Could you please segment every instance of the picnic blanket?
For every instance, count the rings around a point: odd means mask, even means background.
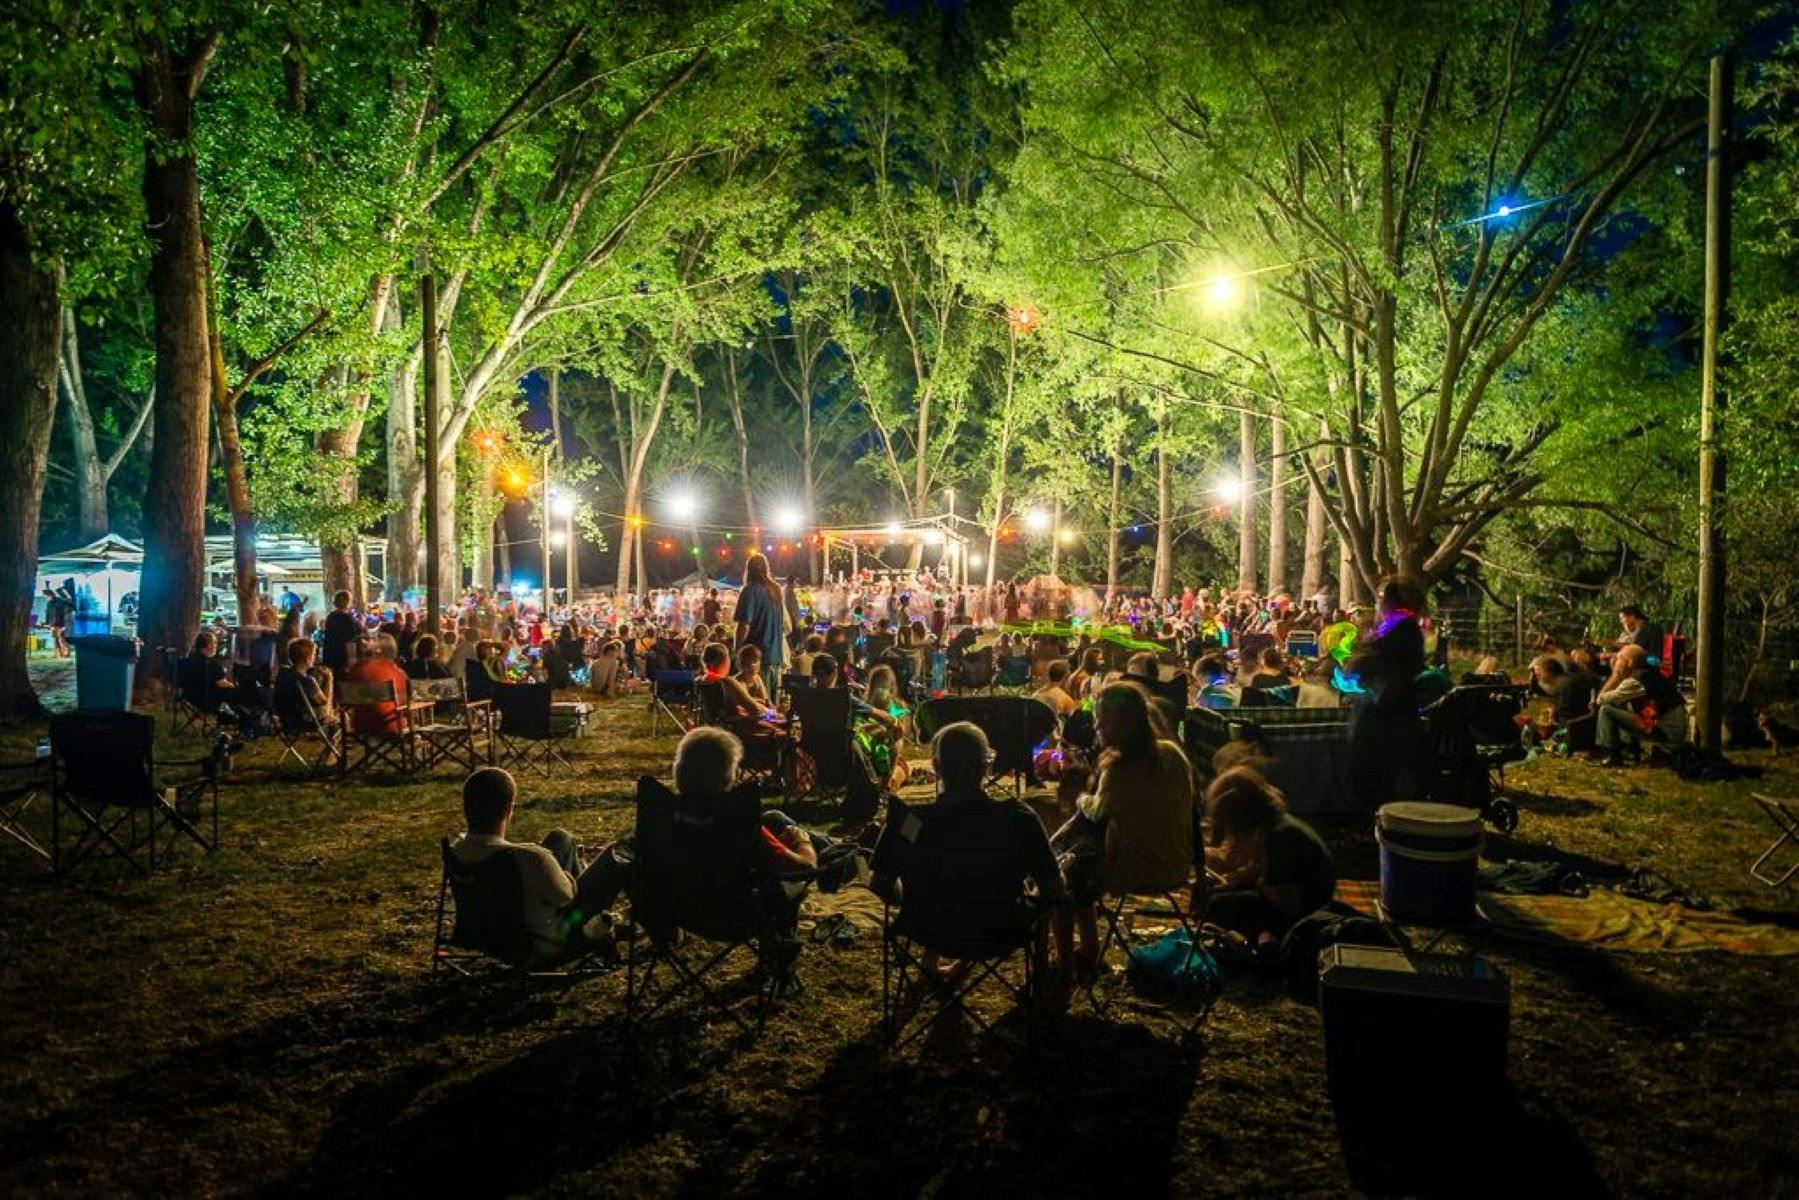
[[[1500,936],[1544,942],[1564,941],[1627,952],[1680,953],[1711,950],[1756,956],[1799,955],[1799,930],[1749,921],[1729,912],[1697,909],[1676,903],[1661,903],[1633,898],[1606,887],[1593,887],[1587,896],[1501,894],[1484,891],[1478,895],[1480,917]],[[1338,882],[1336,900],[1365,913],[1375,913],[1379,892],[1378,881],[1350,880]]]

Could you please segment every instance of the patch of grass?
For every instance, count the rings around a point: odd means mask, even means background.
[[[1129,1008],[1105,1022],[1077,1013],[1051,1031],[1036,1075],[985,1044],[949,1035],[895,1060],[878,1052],[879,946],[868,934],[848,949],[805,948],[806,988],[747,1046],[723,1028],[676,1019],[624,1030],[621,977],[550,986],[433,984],[425,969],[438,889],[437,838],[459,827],[455,778],[380,785],[298,781],[271,768],[279,748],[265,740],[244,756],[224,798],[224,847],[209,858],[183,850],[170,870],[146,881],[99,862],[57,881],[10,843],[0,851],[0,1190],[10,1194],[413,1192],[444,1184],[461,1194],[813,1194],[1188,1192],[1335,1194],[1352,1189],[1324,1086],[1322,1036],[1314,1009],[1280,985],[1236,980],[1192,1049],[1153,1008]],[[1469,1129],[1470,1185],[1508,1168],[1537,1189],[1654,1194],[1777,1194],[1796,1179],[1794,961],[1721,955],[1628,955],[1494,942],[1485,948],[1513,978],[1511,1076],[1527,1138]],[[1750,880],[1744,867],[1769,837],[1742,784],[1684,785],[1667,773],[1539,761],[1510,773],[1525,813],[1512,850],[1650,867],[1725,904],[1799,909]],[[515,837],[535,837],[558,825],[596,846],[628,829],[634,777],[665,772],[674,739],[651,739],[641,702],[606,704],[566,774],[527,778]],[[1373,862],[1365,830],[1335,831],[1354,875]],[[1799,793],[1799,761],[1775,760],[1762,788]],[[37,730],[9,731],[0,753],[26,752]]]

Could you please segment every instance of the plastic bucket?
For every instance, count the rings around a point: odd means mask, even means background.
[[[1478,810],[1451,805],[1419,802],[1395,802],[1378,809],[1375,835],[1379,844],[1381,897],[1386,914],[1396,920],[1432,925],[1451,925],[1469,922],[1475,917],[1478,861],[1484,837]]]
[[[92,635],[69,639],[76,652],[77,709],[84,711],[125,711],[130,710],[138,646],[134,638],[111,635]]]

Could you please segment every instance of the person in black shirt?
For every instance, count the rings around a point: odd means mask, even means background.
[[[350,593],[341,589],[333,596],[333,610],[325,618],[321,638],[321,656],[324,667],[340,676],[348,666],[349,648],[363,636],[362,625],[350,611]]]
[[[1277,940],[1297,921],[1323,907],[1333,897],[1336,879],[1334,863],[1328,849],[1311,826],[1288,813],[1283,795],[1250,766],[1239,766],[1220,772],[1205,792],[1209,830],[1206,864],[1219,889],[1210,900],[1206,921],[1240,933],[1257,943]]]
[[[1260,655],[1260,671],[1251,677],[1248,686],[1262,690],[1288,686],[1294,682],[1287,673],[1284,658],[1280,649],[1275,646],[1267,646]]]
[[[410,679],[444,679],[452,677],[448,665],[440,658],[438,638],[430,634],[418,634],[411,645],[415,656],[403,663],[403,668]]]
[[[293,638],[285,646],[286,665],[276,674],[273,685],[273,702],[276,715],[284,730],[296,732],[310,729],[323,730],[336,724],[336,717],[332,704],[333,679],[329,672],[314,665],[317,648],[309,639]]]
[[[903,900],[908,849],[900,841],[915,841],[923,847],[1009,861],[1009,879],[995,884],[1013,889],[1017,905],[1012,911],[1014,919],[1027,925],[1044,906],[1061,898],[1064,892],[1062,875],[1043,825],[1033,811],[1019,800],[991,798],[981,786],[992,756],[987,736],[971,722],[953,722],[939,730],[932,743],[933,764],[938,780],[937,800],[912,829],[903,824],[884,828],[873,854],[869,887],[888,901]],[[1005,930],[967,929],[969,937],[1004,936]],[[926,969],[934,968],[933,956],[925,956]]]

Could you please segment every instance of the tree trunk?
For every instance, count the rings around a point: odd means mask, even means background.
[[[0,202],[0,472],[12,494],[0,508],[0,558],[5,564],[0,594],[0,718],[37,715],[41,710],[27,673],[25,639],[34,594],[40,509],[55,413],[60,314],[61,266],[34,262],[26,234],[10,204]]]
[[[1122,535],[1121,518],[1123,447],[1122,438],[1113,443],[1110,500],[1108,523],[1108,555],[1105,599],[1109,603],[1113,598],[1118,586],[1121,555],[1121,541]]]
[[[1239,518],[1238,590],[1254,591],[1257,587],[1257,506],[1256,490],[1258,475],[1256,468],[1256,445],[1254,417],[1245,410],[1240,415],[1240,438],[1239,461],[1240,483]]]
[[[1051,543],[1049,563],[1049,574],[1059,577],[1061,561],[1061,542],[1063,505],[1059,492],[1052,502],[1052,512],[1050,536]]]
[[[1157,538],[1151,588],[1152,599],[1165,599],[1170,594],[1172,585],[1173,532],[1172,527],[1172,469],[1169,451],[1169,416],[1165,401],[1160,407],[1157,415],[1158,431],[1156,452],[1157,460]]]
[[[1339,549],[1337,593],[1336,603],[1338,607],[1346,610],[1361,594],[1353,552],[1347,541],[1339,538]]]
[[[1271,421],[1271,459],[1269,505],[1269,543],[1267,589],[1270,596],[1287,591],[1286,563],[1288,544],[1286,486],[1286,452],[1287,426],[1281,415],[1277,414]]]
[[[396,595],[419,585],[423,544],[422,520],[425,477],[420,455],[418,382],[419,362],[409,356],[390,379],[385,429],[388,500],[393,507],[387,518],[387,549],[384,557],[385,575]],[[392,322],[397,325],[401,318],[396,297]]]
[[[512,573],[510,540],[508,528],[504,520],[504,507],[500,514],[496,518],[495,537],[497,544],[497,551],[499,566],[499,574],[498,587],[510,590]]]
[[[815,527],[821,524],[816,505],[816,489],[812,418],[808,385],[805,402],[801,406],[801,447],[803,482],[803,498],[808,525]],[[808,537],[809,582],[815,585],[821,580],[820,548],[816,537]]]
[[[754,529],[759,525],[749,462],[750,448],[741,400],[735,352],[727,352],[725,359],[727,378],[727,398],[738,446],[738,472],[748,526]]]
[[[198,630],[204,582],[204,544],[211,373],[202,236],[200,187],[192,144],[192,103],[210,51],[191,61],[180,59],[166,46],[146,47],[134,81],[137,98],[147,121],[142,187],[151,253],[149,284],[154,312],[156,435],[143,508],[144,557],[140,585],[139,630],[146,651],[138,679],[147,685],[161,670],[160,646],[186,648]]]
[[[93,417],[86,398],[84,376],[82,371],[76,322],[72,311],[65,309],[62,315],[62,345],[60,372],[69,413],[71,438],[75,464],[79,537],[86,543],[107,533],[110,526],[106,474],[98,446]]]
[[[485,534],[476,540],[474,557],[472,586],[485,590],[492,589],[494,581],[494,547],[497,518],[494,512],[494,479],[492,465],[484,462],[479,475],[478,514],[477,525]]]
[[[421,463],[419,470],[436,469],[438,473],[438,508],[434,516],[441,533],[437,540],[438,572],[446,602],[451,602],[460,594],[462,575],[462,545],[457,533],[457,449],[460,437],[451,435],[449,412],[449,384],[452,366],[448,335],[442,334],[439,341],[436,378],[439,395],[437,407],[440,423],[439,430],[426,430],[421,440],[424,447],[436,446],[435,460],[432,464]]]
[[[226,376],[215,294],[211,310],[210,350],[212,399],[232,526],[234,582],[238,625],[244,626],[255,624],[258,605],[256,578],[256,528],[244,454],[237,419],[236,402],[231,395]]]
[[[1315,596],[1324,588],[1326,579],[1327,529],[1329,523],[1325,507],[1326,499],[1322,488],[1308,475],[1307,499],[1302,588],[1302,599]],[[1322,478],[1328,468],[1328,452],[1320,452],[1315,462],[1318,477]],[[1321,423],[1321,433],[1328,438],[1330,429]]]
[[[352,507],[358,499],[358,482],[354,459],[357,430],[340,428],[320,432],[314,442],[325,476],[322,492],[332,506]],[[324,589],[328,597],[341,590],[350,593],[352,606],[360,610],[366,603],[365,580],[359,566],[354,534],[346,538],[338,534],[322,537],[320,545]]]

